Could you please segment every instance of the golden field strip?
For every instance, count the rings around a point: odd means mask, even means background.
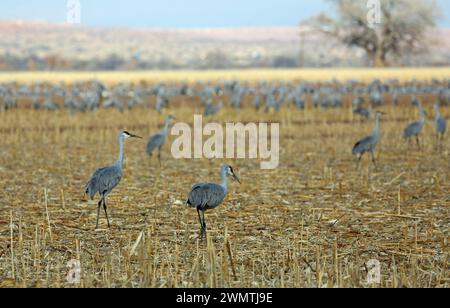
[[[418,81],[429,81],[434,78],[439,79],[446,79],[450,78],[450,67],[434,68],[396,68],[374,69],[361,68],[313,69],[264,69],[201,71],[155,71],[121,72],[6,72],[0,73],[0,82],[16,81],[20,83],[29,83],[37,81],[62,82],[69,83],[76,81],[83,81],[95,79],[101,80],[107,83],[114,83],[122,81],[127,82],[138,82],[144,80],[148,82],[159,82],[163,81],[184,82],[228,80],[233,79],[243,80],[253,82],[261,80],[273,81],[274,80],[284,80],[288,81],[297,80],[319,81],[342,80],[357,80],[367,82],[375,79],[386,80],[395,78],[402,82],[410,81],[414,79]]]
[[[350,152],[354,142],[372,130],[373,122],[361,122],[349,109],[321,111],[309,108],[303,111],[285,107],[279,114],[259,112],[247,108],[239,112],[228,108],[210,120],[216,122],[261,121],[281,123],[281,147],[280,168],[270,171],[260,170],[258,160],[173,160],[170,154],[170,140],[164,148],[162,168],[155,159],[150,161],[144,152],[146,141],[130,140],[125,146],[126,158],[123,180],[108,198],[112,229],[108,229],[102,215],[100,229],[95,231],[96,201],[88,201],[83,194],[84,185],[95,169],[113,162],[118,154],[117,133],[124,129],[145,137],[161,128],[164,117],[149,109],[133,109],[122,114],[115,110],[100,110],[95,113],[70,115],[65,111],[52,112],[28,110],[13,110],[0,115],[0,287],[357,287],[449,287],[449,200],[450,148],[448,135],[441,150],[437,150],[431,121],[425,127],[422,151],[401,141],[401,132],[407,122],[417,117],[417,111],[409,106],[400,110],[390,106],[382,108],[387,114],[382,123],[382,140],[377,152],[378,168],[374,169],[367,156],[359,166]],[[224,162],[232,164],[243,184],[231,183],[229,196],[218,209],[205,213],[208,224],[208,243],[200,242],[197,212],[183,205],[190,187],[195,182],[219,181],[219,168]],[[378,259],[381,265],[381,284],[367,284],[367,261]],[[69,270],[66,266],[71,259],[81,262],[81,279],[79,284],[69,284],[66,279]],[[193,106],[169,109],[178,119],[192,124],[194,114],[202,112]],[[449,117],[449,110],[443,108],[442,113]],[[429,115],[433,110],[426,104]]]

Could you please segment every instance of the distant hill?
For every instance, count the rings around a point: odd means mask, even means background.
[[[64,24],[53,24],[44,22],[14,21],[0,21],[0,70],[124,70],[147,69],[203,69],[271,67],[296,67],[300,66],[315,67],[364,66],[367,62],[362,52],[356,49],[350,50],[338,42],[324,37],[308,28],[250,28],[228,29],[141,29],[76,27]],[[403,65],[450,65],[450,29],[437,29],[430,32],[430,37],[436,44],[431,44],[429,55],[407,55],[398,62]]]

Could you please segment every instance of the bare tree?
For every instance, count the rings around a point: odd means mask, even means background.
[[[371,62],[375,66],[385,66],[390,64],[390,60],[401,57],[402,55],[424,50],[427,45],[427,30],[434,27],[440,15],[440,10],[435,0],[380,0],[379,10],[380,24],[371,24],[369,20],[372,8],[367,4],[375,1],[359,0],[329,0],[336,9],[335,18],[323,13],[311,19],[308,23],[323,33],[339,40],[348,46],[362,48]]]

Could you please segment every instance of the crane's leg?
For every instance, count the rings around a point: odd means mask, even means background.
[[[103,200],[103,206],[105,213],[107,221],[108,227],[109,228],[110,228],[110,224],[108,215],[106,201],[106,197],[105,197],[101,200]]]
[[[101,199],[98,204],[97,218],[96,221],[96,229],[98,229],[99,220],[100,210],[102,204],[102,200],[104,199]]]
[[[161,166],[161,147],[159,147],[158,152],[158,157],[160,168]]]
[[[203,211],[201,211],[203,223],[202,226],[203,233],[202,234],[202,238],[205,238],[205,240],[207,235],[206,233],[207,225],[206,227],[205,212]]]
[[[419,138],[418,134],[417,136],[416,134],[416,141],[419,151],[421,148]]]
[[[375,167],[376,169],[377,167],[375,157],[374,151],[371,151],[372,161]]]
[[[197,207],[197,211],[200,225],[201,227],[201,232],[203,228],[203,223],[200,213],[200,209],[201,208]]]
[[[201,228],[200,232],[201,234],[201,239],[203,239],[206,234],[206,225],[204,215],[204,211],[201,210],[200,207],[197,207],[197,210],[200,224]]]
[[[440,135],[438,132],[436,135],[436,150],[439,151],[440,147]]]

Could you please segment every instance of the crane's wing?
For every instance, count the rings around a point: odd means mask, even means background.
[[[373,140],[373,136],[371,135],[366,137],[365,137],[358,141],[354,146],[352,150],[352,153],[353,155],[360,154],[368,150],[369,150],[371,143],[372,145]]]
[[[98,185],[100,176],[107,167],[104,168],[101,168],[95,171],[93,175],[92,175],[90,179],[87,183],[85,187],[85,193],[89,195],[92,200],[97,193],[98,191]]]
[[[195,208],[200,206],[201,207],[209,206],[214,207],[221,203],[225,197],[225,192],[221,186],[213,183],[204,183],[198,184],[193,185],[188,197],[186,204],[191,207]]]
[[[102,194],[110,191],[117,186],[121,179],[121,171],[117,168],[113,166],[109,166],[111,167],[107,167],[99,169],[94,173],[89,181],[86,186],[85,190],[92,200],[97,193]]]
[[[151,155],[154,150],[162,145],[164,141],[164,135],[160,134],[156,134],[152,136],[151,136],[148,142],[147,147],[147,152],[151,157]]]
[[[406,139],[414,135],[419,131],[420,123],[418,122],[414,122],[410,124],[404,129],[404,132],[403,137]]]
[[[437,129],[441,134],[445,133],[447,126],[447,120],[443,118],[439,118],[437,121]]]

